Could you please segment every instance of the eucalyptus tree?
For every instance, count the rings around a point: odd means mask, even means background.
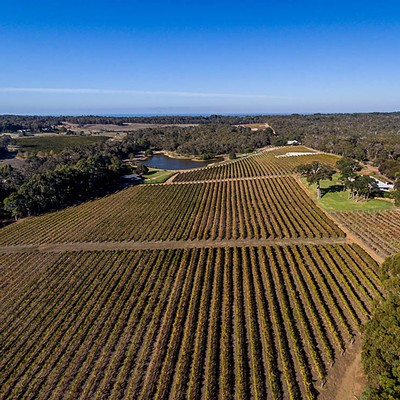
[[[310,185],[315,183],[317,187],[317,198],[320,199],[321,197],[321,193],[320,180],[332,180],[332,177],[335,171],[331,166],[315,161],[310,164],[306,164],[300,165],[295,170],[301,175],[306,177],[307,181]]]

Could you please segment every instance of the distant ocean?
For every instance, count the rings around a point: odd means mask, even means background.
[[[311,115],[314,113],[138,113],[132,114],[98,113],[84,113],[80,114],[76,113],[39,113],[35,114],[29,113],[25,113],[23,114],[0,114],[1,115],[8,115],[31,116],[63,117],[93,116],[100,117],[156,117],[173,116],[204,117],[208,117],[212,115],[223,116],[235,116],[239,117],[252,116],[280,116],[296,114],[301,115]]]
[[[151,114],[96,114],[97,116],[106,117],[144,117],[167,116],[190,116],[197,117],[201,116],[208,117],[212,115],[227,116],[236,116],[240,117],[249,116],[262,116],[285,115],[290,115],[293,113],[153,113]]]

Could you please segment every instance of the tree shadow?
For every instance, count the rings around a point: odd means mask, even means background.
[[[343,185],[335,184],[336,185],[332,185],[326,188],[321,188],[321,198],[325,196],[328,193],[342,192],[343,190]]]
[[[0,151],[0,160],[4,160],[13,159],[15,158],[17,154],[16,152]]]
[[[11,224],[17,221],[15,219],[7,218],[9,219],[0,220],[0,229],[6,227],[6,226]]]

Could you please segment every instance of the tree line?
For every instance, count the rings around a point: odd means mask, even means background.
[[[272,128],[268,128],[257,131],[253,131],[249,128],[229,125],[207,125],[205,126],[197,126],[183,127],[175,126],[145,129],[133,132],[128,134],[126,141],[135,143],[144,148],[156,150],[163,150],[174,151],[181,154],[200,156],[204,159],[211,158],[218,154],[241,153],[248,153],[253,151],[258,148],[264,147],[270,145],[273,134]]]
[[[286,144],[287,140],[298,140],[303,144],[320,150],[359,160],[372,162],[380,168],[382,173],[394,180],[394,172],[400,171],[400,112],[387,113],[322,114],[302,115],[298,114],[284,115],[266,115],[232,116],[213,115],[205,116],[148,116],[144,117],[92,116],[34,116],[0,115],[0,132],[16,132],[20,130],[28,130],[32,132],[53,131],[61,131],[63,122],[80,125],[91,124],[111,124],[122,125],[130,123],[157,124],[196,124],[204,126],[228,126],[255,123],[268,123],[273,129],[276,135],[272,138],[272,144],[277,145]],[[192,143],[186,146],[182,142],[180,151],[187,153],[195,149],[191,154],[201,154],[204,150],[197,151],[196,145],[201,145],[201,138],[199,143]],[[218,152],[218,145],[213,151]],[[170,142],[164,144],[171,146]],[[201,135],[200,131],[196,132]]]
[[[13,167],[7,163],[0,166],[0,200],[3,204],[2,210],[3,218],[9,215],[20,217],[39,214],[81,202],[90,198],[113,191],[119,188],[119,176],[133,172],[130,167],[122,161],[128,154],[138,149],[125,143],[103,143],[103,144],[83,146],[67,149],[58,154],[40,157],[36,156],[30,158],[20,167]]]
[[[339,179],[342,184],[344,190],[348,190],[350,197],[355,200],[367,200],[381,194],[377,182],[371,176],[365,175],[357,174],[362,168],[360,163],[353,159],[344,157],[336,162],[336,169],[316,161],[309,164],[304,164],[300,165],[296,168],[296,172],[305,177],[309,184],[315,184],[317,188],[317,198],[321,199],[321,191],[320,180],[331,180],[337,170],[340,174]],[[397,206],[400,206],[400,174],[396,174],[396,179],[393,193],[391,194],[394,199]]]
[[[369,386],[363,397],[367,400],[375,400],[382,399],[395,400],[400,398],[400,253],[388,258],[381,266],[380,277],[386,296],[377,306],[370,321],[364,326],[362,349],[362,362],[364,370],[368,378]]]

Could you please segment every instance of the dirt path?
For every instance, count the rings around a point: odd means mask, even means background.
[[[357,236],[353,233],[343,224],[336,218],[332,215],[331,214],[327,214],[346,234],[347,238],[352,242],[356,243],[357,244],[362,248],[363,248],[365,252],[369,254],[378,264],[382,264],[384,262],[385,258],[379,255],[371,248]]]
[[[165,172],[167,173],[161,174],[153,178],[147,178],[145,181],[145,183],[151,183],[151,182],[166,176],[170,174],[170,172]],[[167,181],[164,182],[166,182],[177,174],[174,173]]]
[[[356,400],[361,399],[361,396],[366,386],[367,382],[366,378],[363,372],[361,361],[361,339],[359,337],[352,346],[347,348],[346,353],[343,357],[338,358],[334,366],[329,372],[329,378],[325,387],[321,389],[319,398],[322,400]]]
[[[372,173],[379,175],[380,175],[380,173],[378,167],[374,167],[373,165],[364,163],[363,166],[364,167],[359,173],[362,175],[368,175]]]
[[[249,239],[227,240],[204,240],[182,241],[165,241],[143,242],[126,241],[120,242],[90,242],[68,243],[51,243],[39,245],[28,245],[0,246],[0,253],[41,252],[85,251],[114,250],[132,250],[155,249],[201,248],[206,247],[220,247],[271,246],[278,245],[282,246],[289,245],[313,245],[340,244],[349,243],[349,240],[345,238],[312,238],[308,239],[302,238],[285,238],[281,239]]]
[[[178,173],[179,172],[175,173],[162,184],[166,185],[164,184],[169,184],[173,183],[174,179],[178,174]]]

